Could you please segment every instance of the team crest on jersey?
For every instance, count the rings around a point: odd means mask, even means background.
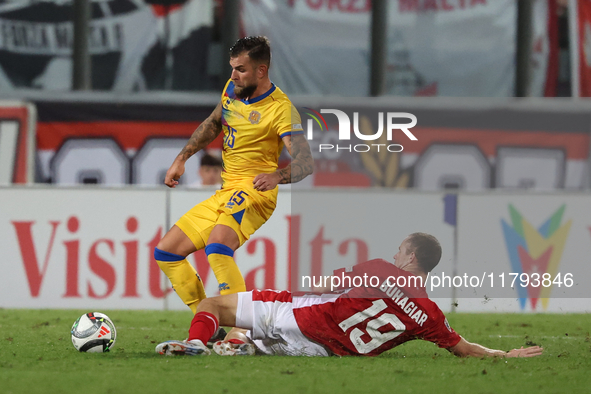
[[[258,124],[260,120],[261,116],[261,114],[257,111],[253,110],[250,114],[248,120],[249,120],[251,124]]]

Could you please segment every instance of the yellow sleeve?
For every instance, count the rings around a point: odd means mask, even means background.
[[[287,101],[283,102],[278,110],[278,115],[275,123],[276,131],[279,137],[282,138],[288,135],[303,134],[303,129],[301,123],[301,119],[299,113],[295,107],[291,102]]]

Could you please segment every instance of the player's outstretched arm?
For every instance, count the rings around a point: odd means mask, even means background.
[[[541,355],[543,351],[543,348],[536,346],[526,348],[514,349],[508,352],[498,350],[490,349],[478,344],[469,342],[462,338],[458,344],[452,347],[448,348],[448,351],[459,357],[505,357],[509,358],[514,357],[533,357]]]
[[[168,186],[172,188],[178,185],[178,181],[185,171],[185,162],[193,155],[205,147],[215,139],[219,135],[222,130],[222,107],[220,102],[206,120],[202,122],[192,135],[185,146],[176,158],[167,172],[164,183]]]
[[[255,177],[253,181],[255,189],[262,191],[274,189],[279,184],[286,184],[298,182],[313,173],[314,163],[309,145],[306,139],[303,135],[298,134],[282,137],[286,147],[292,158],[291,164],[271,174],[260,174]]]

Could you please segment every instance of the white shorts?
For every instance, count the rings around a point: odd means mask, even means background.
[[[237,293],[238,299],[236,317],[236,326],[249,330],[246,334],[262,354],[270,355],[309,356],[328,356],[333,354],[321,345],[308,339],[300,330],[294,317],[291,299],[291,293],[286,291],[281,292],[270,290]]]

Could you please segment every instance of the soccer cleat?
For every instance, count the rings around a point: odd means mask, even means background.
[[[210,351],[200,340],[186,341],[181,341],[171,340],[158,344],[155,349],[156,353],[169,356],[176,355],[185,355],[189,356],[204,355],[210,355]]]
[[[217,331],[214,334],[208,341],[207,343],[207,347],[211,349],[213,346],[213,344],[219,341],[223,341],[225,338],[227,334],[226,330],[222,327],[219,327]]]
[[[213,351],[217,354],[223,356],[247,356],[255,354],[255,346],[250,343],[246,343],[240,340],[236,339],[231,339],[227,341],[217,341],[213,346]]]

